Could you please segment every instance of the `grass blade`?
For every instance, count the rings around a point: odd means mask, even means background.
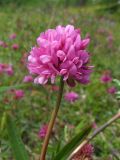
[[[7,115],[7,124],[6,122],[7,127],[8,135],[10,143],[11,146],[14,154],[15,159],[18,160],[29,160],[29,157],[27,151],[25,149],[24,145],[22,141],[19,133],[17,128],[16,127],[14,120],[12,119],[10,115]]]
[[[69,155],[75,148],[76,147],[85,139],[83,138],[87,138],[86,137],[90,132],[92,128],[92,127],[93,126],[89,125],[87,126],[74,137],[70,142],[61,149],[59,153],[55,156],[54,160],[58,160],[58,159],[62,160],[66,160],[66,159]]]

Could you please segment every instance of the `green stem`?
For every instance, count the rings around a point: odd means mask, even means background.
[[[53,111],[51,117],[48,127],[44,142],[43,143],[42,150],[41,151],[40,160],[45,160],[45,158],[46,154],[49,141],[52,130],[55,122],[55,120],[57,116],[57,115],[60,105],[62,97],[63,90],[64,86],[63,78],[61,77],[59,89],[58,95],[57,99],[56,106]]]
[[[118,111],[118,113],[109,120],[99,128],[98,128],[94,131],[92,135],[82,142],[73,152],[68,159],[72,159],[70,158],[79,151],[82,147],[88,143],[93,139],[100,133],[104,130],[114,122],[118,119],[120,118],[120,111]]]
[[[101,132],[109,126],[118,119],[120,118],[120,112],[119,112],[108,121],[99,128],[94,131],[92,135],[88,138],[88,141],[90,141],[95,137]]]

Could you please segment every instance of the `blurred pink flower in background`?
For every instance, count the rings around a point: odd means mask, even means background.
[[[28,82],[32,82],[33,81],[33,77],[30,75],[26,75],[23,80],[23,82],[27,83]]]
[[[4,72],[8,74],[10,76],[12,76],[14,73],[12,65],[8,65],[4,70]]]
[[[9,75],[10,76],[12,76],[14,73],[13,68],[11,64],[8,64],[0,63],[0,73],[5,73]]]
[[[12,33],[14,34],[10,34],[9,39],[13,40],[14,39],[16,38],[16,33]]]
[[[37,76],[34,80],[35,83],[44,84],[48,83],[48,79],[51,79],[51,83],[54,83],[55,81],[56,76],[63,76],[63,80],[67,82],[70,86],[75,86],[75,81],[76,81],[83,84],[87,84],[89,81],[90,75],[92,71],[93,66],[87,66],[87,65],[89,61],[89,54],[86,50],[87,47],[90,41],[90,38],[81,39],[81,34],[80,29],[76,29],[71,25],[67,25],[66,27],[60,26],[58,26],[54,29],[49,29],[43,33],[41,33],[39,37],[37,39],[37,46],[33,47],[28,58],[28,68],[30,73],[32,74],[36,74]]]
[[[59,87],[54,85],[51,86],[52,90],[53,91],[59,91]]]
[[[0,40],[0,46],[3,46],[4,42]]]
[[[14,90],[14,92],[12,92],[16,95],[15,96],[14,98],[16,99],[20,99],[24,97],[24,91],[20,89],[21,90]]]
[[[108,88],[107,92],[110,94],[115,94],[117,90],[113,85],[112,87]]]
[[[19,45],[17,44],[13,44],[12,47],[13,50],[18,50],[19,49]]]
[[[6,42],[5,44],[5,42],[0,40],[0,46],[4,48],[7,48],[8,46]]]
[[[4,64],[0,63],[0,74],[4,72]]]
[[[66,93],[64,97],[66,101],[71,102],[71,103],[74,102],[79,99],[79,95],[75,92],[70,92]]]
[[[87,144],[85,145],[76,153],[75,154],[72,158],[71,160],[92,160],[92,156],[94,151],[94,147],[90,144]]]
[[[107,38],[108,44],[108,48],[112,48],[113,46],[113,35],[111,34],[109,34]]]
[[[85,156],[90,158],[94,151],[94,149],[92,145],[91,144],[87,144],[84,146],[83,147],[80,152],[82,152],[80,153],[85,155]]]
[[[3,47],[3,48],[7,48],[8,47],[7,43],[4,42]]]
[[[42,127],[40,129],[38,134],[39,138],[44,139],[46,135],[48,126],[46,123],[46,125],[42,125]]]
[[[112,81],[112,78],[109,72],[105,71],[107,72],[104,72],[102,76],[100,78],[101,83],[108,83]]]

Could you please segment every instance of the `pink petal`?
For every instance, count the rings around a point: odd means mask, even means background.
[[[59,50],[57,52],[57,57],[59,57],[61,61],[64,60],[65,56],[65,53],[63,51]]]
[[[42,55],[41,57],[40,55],[40,61],[44,64],[49,63],[51,60],[51,56],[46,55]]]
[[[75,56],[75,49],[73,45],[69,48],[67,56],[68,59],[73,59]]]
[[[60,72],[61,75],[65,75],[66,74],[68,70],[66,69],[62,69]]]
[[[83,49],[87,47],[90,41],[90,38],[85,38],[87,39],[82,40],[81,45],[82,50]]]

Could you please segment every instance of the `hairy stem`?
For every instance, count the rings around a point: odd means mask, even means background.
[[[63,90],[64,86],[63,78],[61,76],[59,90],[57,99],[56,106],[53,111],[51,117],[48,127],[44,142],[43,143],[42,150],[41,151],[40,160],[45,160],[45,158],[46,154],[49,141],[52,130],[55,122],[55,120],[57,116],[57,115],[60,105],[62,97]]]

